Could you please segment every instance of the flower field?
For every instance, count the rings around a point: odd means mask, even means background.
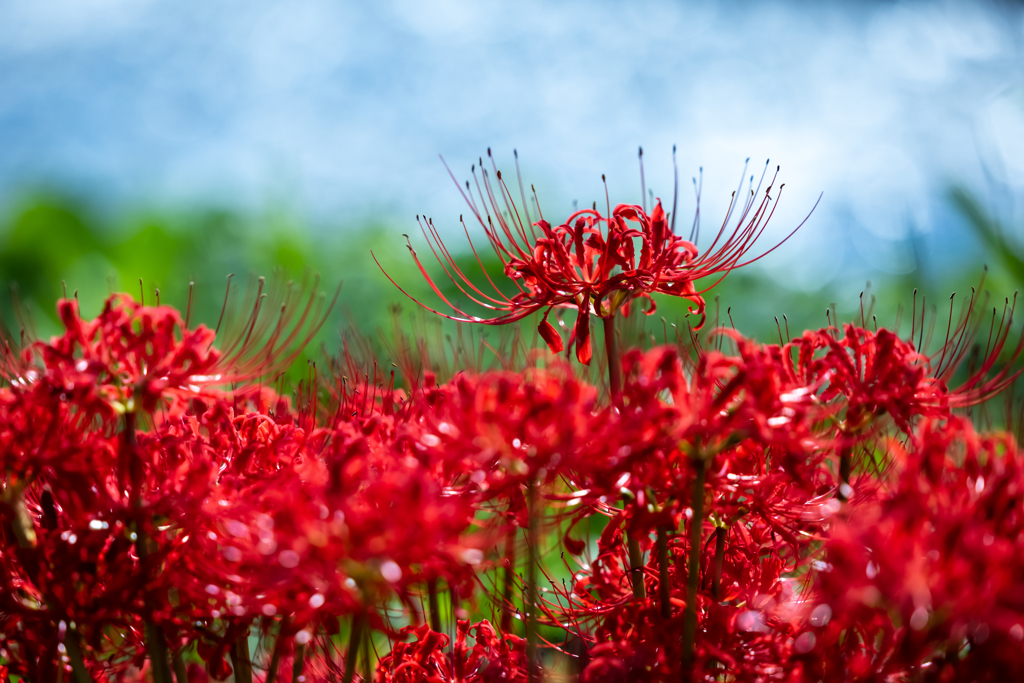
[[[192,312],[115,293],[95,318],[85,319],[74,296],[56,303],[62,332],[47,340],[9,333],[2,350],[0,404],[0,680],[55,681],[417,682],[580,681],[1005,681],[1017,678],[1024,659],[1024,463],[1013,394],[1024,346],[1011,297],[993,307],[982,286],[935,313],[914,295],[901,322],[885,328],[865,303],[856,319],[799,332],[780,325],[778,344],[753,341],[708,307],[706,297],[718,281],[782,244],[759,245],[782,189],[771,174],[737,192],[719,232],[701,239],[698,224],[677,225],[675,201],[595,206],[549,221],[521,183],[511,191],[496,168],[488,174],[482,162],[465,186],[467,234],[482,275],[466,273],[428,219],[420,221],[435,266],[411,248],[415,274],[385,273],[398,288],[422,275],[436,300],[416,302],[460,324],[454,340],[399,330],[382,349],[357,336],[292,379],[298,354],[315,339],[334,303],[315,283],[272,287],[260,280],[244,305],[225,304],[215,329],[192,323]],[[637,332],[658,296],[685,299],[691,322]],[[500,342],[474,336],[475,325],[510,325]],[[487,273],[483,251],[494,251],[504,272]]]

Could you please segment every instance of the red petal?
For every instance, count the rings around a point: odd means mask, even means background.
[[[589,319],[589,293],[584,295],[584,300],[582,305],[576,322],[575,329],[576,352],[577,360],[582,364],[589,365],[592,357],[592,352]]]
[[[551,352],[557,354],[563,350],[563,342],[560,335],[553,325],[550,324],[546,313],[539,325],[538,330],[540,335],[548,345]]]
[[[78,309],[78,304],[77,300],[62,299],[57,303],[58,314],[67,331],[71,334],[75,341],[82,341],[82,327]]]
[[[659,222],[665,222],[665,213],[662,206],[661,202],[659,198],[650,216],[651,223],[653,225]]]
[[[586,548],[586,544],[584,541],[571,538],[567,533],[563,540],[566,550],[573,555],[581,555]]]
[[[639,297],[646,298],[649,304],[648,308],[644,310],[644,314],[648,316],[652,315],[656,311],[657,307],[655,302],[653,298],[649,294],[643,293],[637,296]]]

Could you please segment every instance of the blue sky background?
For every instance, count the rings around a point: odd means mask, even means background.
[[[507,170],[518,147],[527,181],[535,183],[547,214],[558,215],[603,196],[599,175],[607,172],[613,201],[639,201],[636,146],[645,146],[648,186],[667,199],[671,194],[671,146],[677,143],[686,216],[694,209],[688,179],[704,166],[706,226],[722,215],[748,156],[757,170],[768,157],[781,165],[786,191],[773,223],[777,235],[798,223],[823,191],[822,205],[795,240],[763,265],[789,287],[810,289],[910,270],[925,257],[945,268],[963,263],[973,248],[946,197],[952,183],[965,184],[1009,224],[1023,225],[1019,206],[1024,184],[1024,12],[1019,5],[980,3],[717,3],[709,2],[566,3],[265,1],[173,2],[162,0],[0,0],[0,206],[36,186],[66,187],[113,211],[140,206],[222,205],[250,212],[281,203],[325,229],[358,229],[372,218],[411,232],[415,213],[428,213],[444,229],[454,230],[463,205],[436,155],[443,154],[461,178],[489,145]]]

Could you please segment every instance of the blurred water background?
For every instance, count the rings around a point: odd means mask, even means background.
[[[574,204],[603,203],[602,173],[607,173],[612,202],[640,202],[637,146],[645,149],[647,186],[668,202],[672,194],[672,146],[677,144],[681,183],[680,215],[688,220],[695,203],[690,180],[703,167],[705,236],[723,215],[749,156],[753,173],[780,164],[786,188],[762,248],[792,229],[824,194],[808,223],[790,242],[755,266],[729,277],[719,290],[740,329],[767,339],[776,334],[773,317],[785,313],[796,327],[825,324],[824,307],[836,301],[842,319],[851,319],[868,280],[879,299],[879,324],[892,324],[898,304],[909,306],[914,286],[938,303],[977,282],[988,263],[988,286],[1000,301],[1024,281],[1024,11],[1019,4],[988,2],[715,3],[711,2],[379,2],[228,0],[212,3],[153,0],[0,0],[0,282],[15,282],[22,309],[41,334],[54,330],[53,303],[63,290],[79,293],[85,313],[95,313],[111,290],[161,289],[163,299],[184,308],[190,280],[197,284],[197,317],[215,322],[227,274],[319,272],[327,288],[344,281],[341,303],[331,321],[372,330],[387,324],[389,305],[400,298],[368,257],[371,247],[412,293],[432,300],[405,253],[403,232],[424,252],[414,215],[431,215],[454,251],[464,245],[457,218],[466,208],[437,156],[442,153],[461,181],[489,146],[500,168],[511,170],[515,149],[548,217],[565,217]],[[684,307],[665,301],[659,311],[671,322],[684,316]],[[6,304],[2,315],[13,330],[25,322]]]

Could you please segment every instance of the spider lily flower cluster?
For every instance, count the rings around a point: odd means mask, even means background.
[[[416,373],[408,341],[395,343],[396,358],[338,357],[287,397],[267,385],[306,333],[284,331],[288,326],[317,328],[320,316],[273,324],[246,319],[244,341],[218,344],[213,331],[189,325],[169,306],[147,307],[116,294],[94,321],[83,320],[74,301],[58,302],[65,333],[19,350],[6,344],[0,362],[7,385],[0,390],[0,679],[99,681],[375,681],[379,683],[533,681],[995,681],[1011,679],[1024,663],[1024,459],[1012,431],[985,433],[961,411],[1013,386],[1023,343],[1009,344],[1013,308],[987,327],[973,296],[937,351],[912,335],[850,323],[767,345],[721,329],[654,348],[626,348],[617,360],[621,385],[613,398],[564,359],[537,348],[497,371],[457,364],[448,374]],[[405,386],[376,369],[392,362],[411,371]],[[655,281],[620,266],[641,292]],[[640,220],[643,208],[620,208],[621,221]],[[962,367],[974,345],[984,349],[971,369]],[[600,268],[599,248],[587,267]]]
[[[759,196],[765,175],[745,200],[734,193],[726,218],[708,249],[700,253],[692,240],[697,231],[699,212],[688,240],[675,234],[675,214],[669,219],[658,198],[649,214],[645,205],[618,204],[603,215],[595,208],[576,211],[557,227],[545,219],[534,194],[539,220],[531,224],[525,191],[519,177],[522,205],[517,206],[489,151],[494,182],[480,159],[479,178],[476,166],[472,167],[477,195],[475,199],[468,180],[462,193],[473,217],[483,229],[489,243],[518,292],[507,297],[484,271],[491,294],[474,284],[454,260],[430,219],[417,219],[428,244],[446,276],[460,293],[477,305],[494,313],[490,318],[471,315],[448,299],[430,275],[410,244],[410,253],[433,292],[452,309],[453,314],[441,313],[415,300],[422,307],[452,320],[493,325],[510,324],[543,310],[539,332],[554,354],[563,349],[563,339],[548,319],[552,308],[576,308],[577,315],[569,345],[575,342],[577,360],[585,365],[591,362],[590,315],[610,320],[634,298],[647,299],[649,315],[656,309],[652,294],[659,293],[686,298],[693,304],[689,311],[700,318],[694,328],[699,330],[705,322],[705,290],[697,290],[695,282],[708,278],[720,280],[732,270],[764,257],[744,258],[766,228],[776,206],[771,195],[776,177]],[[726,232],[735,211],[737,227],[730,233]],[[469,244],[483,269],[477,250],[469,238]]]

